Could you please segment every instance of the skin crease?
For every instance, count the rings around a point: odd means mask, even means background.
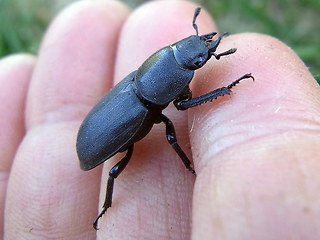
[[[115,182],[113,205],[99,223],[100,230],[96,233],[91,225],[103,203],[108,170],[124,155],[120,154],[105,162],[102,173],[100,167],[87,172],[80,171],[75,149],[76,134],[83,118],[112,85],[140,66],[148,56],[163,46],[170,44],[194,33],[191,23],[196,4],[182,1],[157,1],[146,4],[135,10],[131,15],[127,7],[117,1],[81,1],[70,6],[56,18],[45,36],[36,61],[30,57],[16,55],[1,60],[0,81],[9,101],[3,101],[1,125],[1,164],[1,192],[5,193],[5,203],[1,202],[4,213],[4,239],[230,239],[320,239],[320,233],[320,168],[319,157],[320,101],[319,86],[293,51],[278,40],[265,35],[244,33],[224,38],[217,52],[236,47],[239,51],[218,61],[213,58],[204,67],[197,71],[191,85],[193,95],[197,96],[219,87],[225,86],[244,74],[251,72],[256,80],[245,80],[235,87],[232,94],[180,113],[171,106],[163,112],[174,122],[180,145],[192,159],[197,173],[196,178],[187,170],[166,141],[164,124],[156,125],[147,137],[135,145],[133,157],[127,167]],[[203,9],[197,20],[200,34],[216,31],[214,23]],[[18,83],[16,94],[9,94],[10,84],[8,77]],[[9,137],[12,132],[5,129],[16,129],[17,136]]]

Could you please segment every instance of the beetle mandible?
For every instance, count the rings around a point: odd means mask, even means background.
[[[96,230],[98,221],[111,205],[113,192],[114,181],[126,166],[132,156],[134,143],[145,137],[155,123],[163,122],[166,127],[166,134],[168,142],[179,156],[188,170],[196,174],[191,166],[191,162],[178,144],[173,124],[169,118],[162,114],[162,110],[166,108],[172,100],[177,110],[184,110],[212,100],[220,96],[231,93],[231,88],[244,79],[250,78],[254,79],[251,73],[246,74],[234,81],[226,87],[220,88],[198,97],[193,98],[189,85],[194,75],[194,71],[200,68],[213,56],[218,60],[223,56],[232,54],[237,50],[233,48],[219,54],[215,52],[220,43],[221,39],[226,33],[222,34],[215,41],[211,39],[218,33],[214,32],[199,36],[195,21],[200,12],[200,8],[196,8],[192,23],[196,33],[169,46],[164,47],[152,55],[135,71],[131,73],[107,93],[87,115],[79,129],[76,146],[80,164],[81,170],[90,170],[110,158],[117,153],[127,151],[124,157],[110,170],[107,185],[105,201],[102,210],[92,224]]]

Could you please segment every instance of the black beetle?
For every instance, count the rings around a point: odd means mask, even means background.
[[[132,156],[134,143],[145,137],[155,123],[165,122],[166,128],[166,135],[168,141],[179,156],[188,170],[195,174],[189,159],[178,144],[173,124],[162,112],[172,100],[177,110],[185,110],[230,93],[232,88],[243,79],[250,78],[254,79],[250,73],[244,75],[227,86],[220,88],[201,96],[193,98],[189,86],[194,74],[194,70],[201,68],[213,55],[218,61],[221,56],[232,54],[237,50],[233,48],[219,54],[215,52],[224,34],[214,41],[211,39],[218,33],[214,32],[199,36],[195,21],[200,12],[200,8],[196,8],[193,19],[193,26],[197,35],[192,35],[180,41],[159,50],[151,56],[135,71],[131,73],[107,93],[89,113],[80,127],[78,134],[76,147],[82,170],[90,170],[110,158],[117,153],[127,151],[126,155],[110,170],[107,185],[105,201],[101,212],[94,221],[93,225],[96,230],[99,218],[111,207],[114,181],[126,166]]]

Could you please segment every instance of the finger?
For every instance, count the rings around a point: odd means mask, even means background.
[[[0,62],[0,83],[1,87],[0,96],[0,116],[1,114],[0,123],[0,150],[0,198],[0,216],[2,216],[0,223],[0,238],[3,238],[3,228],[4,224],[3,222],[5,198],[8,181],[12,163],[18,147],[25,133],[24,120],[24,109],[28,86],[35,62],[34,57],[27,55],[14,55],[2,59]]]
[[[128,13],[127,7],[117,2],[97,1],[81,1],[67,8],[53,23],[47,33],[41,48],[37,64],[30,87],[27,106],[27,133],[15,159],[9,182],[5,217],[6,239],[15,239],[21,238],[28,239],[50,238],[65,239],[95,239],[95,233],[92,229],[92,220],[97,213],[97,206],[100,177],[100,168],[87,173],[80,171],[75,149],[76,134],[80,124],[86,114],[89,110],[112,84],[113,72],[113,65],[118,35],[122,24]],[[114,11],[118,14],[109,14]]]
[[[319,157],[320,90],[318,85],[302,62],[293,51],[276,39],[267,36],[255,34],[243,34],[225,38],[218,51],[222,51],[234,47],[238,48],[237,52],[209,65],[207,69],[194,82],[195,94],[203,94],[204,88],[212,89],[226,85],[242,75],[251,72],[256,81],[245,80],[235,87],[232,94],[194,109],[190,110],[191,140],[194,160],[198,174],[194,192],[193,219],[194,225],[192,239],[284,239],[297,238],[306,239],[319,238],[320,234],[318,212],[318,204],[315,200],[320,198],[319,189],[320,185],[319,172],[320,168]]]
[[[190,235],[190,220],[193,182],[194,177],[185,167],[166,139],[165,132],[165,127],[163,123],[154,126],[150,133],[142,140],[135,144],[133,156],[126,168],[115,181],[113,204],[100,222],[98,236],[105,239],[116,235],[118,239],[126,239],[130,236],[135,239],[167,239],[171,238],[178,239],[188,239]],[[194,12],[197,6],[193,3],[180,1],[156,1],[143,5],[134,12],[127,21],[121,34],[115,72],[115,78],[117,83],[131,72],[135,70],[152,54],[160,49],[195,33],[192,23]],[[178,141],[184,151],[191,157],[188,147],[187,117],[185,113],[172,108],[163,111],[174,123],[178,137]],[[209,29],[214,31],[214,25],[205,10],[197,20],[200,32],[205,32]],[[123,155],[119,154],[114,158],[106,162],[103,172],[107,180],[107,173]],[[102,205],[105,197],[106,182],[101,187],[100,205]]]

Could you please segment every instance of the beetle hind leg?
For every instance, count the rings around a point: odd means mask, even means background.
[[[165,123],[166,127],[166,133],[167,139],[169,143],[173,148],[175,151],[179,156],[188,170],[192,172],[195,176],[196,174],[195,170],[191,167],[191,162],[179,145],[177,142],[176,134],[175,131],[174,126],[171,120],[165,116],[166,115],[161,114],[161,120]]]
[[[103,210],[102,210],[94,221],[93,224],[95,230],[99,229],[97,227],[98,221],[105,213],[110,206],[111,208],[112,202],[113,189],[114,183],[114,179],[118,177],[119,175],[127,165],[132,155],[133,151],[133,145],[131,145],[128,149],[128,150],[125,156],[109,171],[109,175],[107,184],[105,200],[103,206]]]

